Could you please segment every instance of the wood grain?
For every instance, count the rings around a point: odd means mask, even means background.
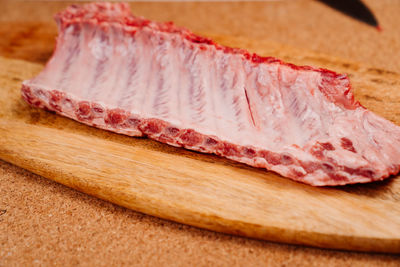
[[[383,182],[334,188],[316,188],[294,182],[270,172],[253,168],[211,155],[206,155],[168,146],[148,139],[128,137],[89,127],[45,111],[31,108],[19,98],[20,82],[37,74],[44,66],[23,61],[0,58],[0,137],[0,158],[73,188],[126,207],[159,217],[212,230],[274,241],[330,248],[353,250],[400,253],[400,181],[395,177]],[[219,42],[232,46],[244,47],[264,55],[273,54],[293,63],[322,66],[350,74],[357,98],[365,106],[396,123],[400,124],[400,94],[399,90],[400,74],[364,66],[317,54],[300,51],[276,44],[222,36],[211,36]]]

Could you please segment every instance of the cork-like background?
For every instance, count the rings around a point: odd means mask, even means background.
[[[275,266],[377,266],[400,266],[400,257],[395,255],[357,253],[318,249],[260,241],[216,233],[159,219],[132,211],[86,195],[33,174],[0,160],[0,266],[58,265],[65,266],[86,265],[102,266],[127,264],[132,265],[193,265],[206,266],[210,265]],[[131,3],[134,14],[161,21],[171,20],[196,32],[239,37],[280,43],[300,49],[312,50],[383,69],[400,72],[400,1],[393,0],[365,1],[375,13],[383,28],[381,32],[336,12],[316,1],[308,0],[289,0],[270,2],[219,2]],[[53,50],[56,30],[51,15],[65,7],[67,2],[21,2],[1,1],[0,6],[0,55],[44,64]]]

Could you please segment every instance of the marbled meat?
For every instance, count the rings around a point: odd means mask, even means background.
[[[338,185],[369,182],[383,179],[399,172],[400,156],[400,128],[389,121],[376,115],[362,106],[354,99],[348,77],[328,70],[304,66],[296,66],[271,57],[262,57],[244,50],[226,47],[170,23],[159,23],[131,15],[128,4],[93,3],[80,6],[73,5],[55,16],[59,29],[55,52],[43,71],[35,78],[22,82],[22,97],[33,106],[47,109],[86,124],[111,131],[132,136],[145,136],[170,145],[207,153],[212,153],[256,167],[265,168],[297,181],[317,186]]]

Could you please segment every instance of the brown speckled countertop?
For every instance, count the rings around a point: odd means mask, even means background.
[[[159,219],[129,210],[84,194],[28,172],[0,160],[0,266],[57,265],[84,265],[103,266],[127,264],[132,265],[189,265],[292,266],[400,266],[400,256],[392,255],[343,252],[272,243],[216,233]],[[162,21],[171,20],[196,32],[238,36],[256,40],[266,40],[302,49],[312,50],[400,73],[400,0],[365,1],[374,11],[384,30],[380,33],[374,29],[351,19],[312,0],[287,1],[273,2],[196,3],[192,2],[160,3],[132,3],[132,9],[135,14]],[[52,21],[52,14],[66,6],[65,2],[21,2],[1,1],[0,6],[0,55],[8,57],[43,63],[48,59],[54,46],[55,25]]]

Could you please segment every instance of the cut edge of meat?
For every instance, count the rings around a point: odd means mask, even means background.
[[[338,166],[333,163],[321,162],[320,163],[303,161],[293,157],[287,153],[277,153],[254,147],[242,146],[225,141],[215,136],[204,135],[193,129],[183,129],[160,119],[152,118],[143,118],[136,114],[132,114],[119,108],[110,108],[96,102],[80,101],[75,98],[57,90],[46,90],[24,82],[22,88],[21,93],[26,102],[32,106],[52,111],[85,124],[113,132],[135,137],[146,136],[157,141],[177,147],[182,147],[204,153],[211,153],[252,166],[272,170],[294,180],[316,186],[334,186],[383,180],[389,176],[398,172],[400,166],[392,166],[384,176],[374,177],[374,170],[365,168],[357,169],[350,169],[345,166]],[[340,174],[342,171],[351,175],[351,179]],[[325,170],[330,168],[330,175],[328,180]],[[329,150],[329,146],[325,144],[323,148]]]

